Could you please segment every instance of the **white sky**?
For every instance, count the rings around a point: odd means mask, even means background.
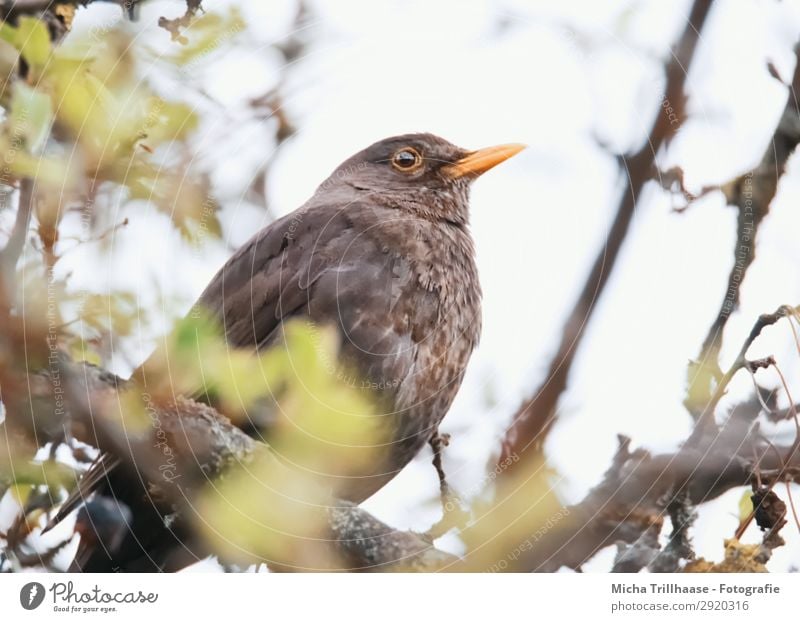
[[[467,148],[506,142],[528,142],[529,149],[475,183],[471,213],[484,295],[484,337],[444,429],[454,435],[444,464],[456,489],[473,490],[521,398],[537,386],[559,337],[562,321],[601,243],[622,186],[613,161],[597,140],[622,150],[639,146],[660,104],[661,60],[682,26],[689,2],[627,1],[610,2],[480,1],[314,0],[306,54],[291,71],[285,94],[287,111],[299,129],[280,152],[271,173],[268,194],[272,212],[281,215],[299,206],[340,161],[377,139],[409,131],[431,131]],[[642,201],[620,261],[586,335],[547,453],[563,479],[556,484],[566,500],[578,500],[607,467],[620,432],[656,452],[674,449],[691,427],[682,403],[687,360],[695,355],[724,293],[734,237],[735,212],[714,194],[676,215],[671,197],[651,186]],[[669,161],[683,165],[693,188],[729,179],[759,161],[787,93],[765,70],[769,58],[788,79],[793,69],[792,45],[800,32],[800,3],[793,1],[718,0],[704,33],[689,80],[691,119],[668,152]],[[249,25],[234,50],[211,54],[193,70],[191,78],[225,106],[204,106],[204,122],[197,138],[197,162],[213,168],[216,193],[225,201],[225,240],[234,247],[270,220],[266,212],[242,199],[258,164],[272,157],[274,146],[267,126],[247,121],[246,99],[263,94],[276,81],[281,62],[268,46],[288,34],[293,2],[205,1],[208,10],[239,5]],[[85,247],[64,257],[64,269],[75,269],[73,285],[103,289],[110,283],[138,289],[142,305],[158,305],[157,292],[186,309],[231,251],[216,243],[187,254],[164,218],[139,205],[127,211],[132,224],[115,235],[112,259],[85,269],[93,251]],[[800,173],[795,162],[761,231],[757,259],[742,289],[743,307],[730,321],[722,364],[728,363],[758,314],[800,300],[800,249],[797,243]],[[426,454],[365,505],[394,526],[424,529],[436,518],[436,478]],[[731,491],[701,517],[696,540],[700,554],[721,558],[721,533],[732,536],[740,491]],[[786,325],[767,330],[752,354],[774,354],[799,396],[798,361]],[[145,41],[159,51],[169,51],[168,35],[154,26],[159,15],[178,15],[181,1],[146,4],[138,26]],[[117,8],[97,5],[77,15],[76,32],[117,19]],[[773,569],[797,563],[798,539],[790,524],[784,531],[794,545],[777,551]],[[745,377],[732,385],[732,398],[745,397],[751,386]],[[609,552],[587,568],[605,570],[610,562]],[[146,345],[132,357],[145,357]]]

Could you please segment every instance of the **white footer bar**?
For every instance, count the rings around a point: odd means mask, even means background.
[[[170,575],[65,575],[27,574],[0,575],[0,619],[5,620],[69,619],[164,620],[188,615],[182,622],[190,622],[195,616],[225,622],[256,620],[289,620],[411,622],[419,620],[496,620],[500,619],[541,620],[590,615],[592,620],[696,620],[706,616],[724,616],[730,619],[766,619],[762,616],[781,615],[796,608],[800,576],[791,574],[747,575],[707,574],[674,575],[530,574],[361,574],[229,574],[193,573]]]

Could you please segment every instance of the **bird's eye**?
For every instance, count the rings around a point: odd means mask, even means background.
[[[391,161],[393,166],[397,169],[406,172],[412,171],[418,168],[422,163],[422,156],[413,148],[408,147],[400,150],[395,153]]]

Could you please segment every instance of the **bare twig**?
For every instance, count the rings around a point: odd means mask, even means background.
[[[433,458],[432,463],[436,471],[439,481],[441,498],[444,505],[447,501],[450,491],[443,466],[442,457],[443,449],[449,445],[450,438],[449,434],[440,434],[437,429],[429,441],[433,454]]]
[[[657,179],[662,188],[673,193],[677,188],[686,202],[684,206],[672,208],[677,212],[684,212],[691,203],[713,192],[720,190],[719,186],[705,186],[695,193],[689,191],[685,184],[684,175],[684,170],[679,166],[675,166],[660,173]]]
[[[723,396],[731,380],[739,370],[755,365],[756,367],[768,365],[775,361],[770,360],[748,361],[746,357],[747,351],[765,327],[775,324],[781,319],[791,315],[796,311],[792,306],[784,305],[771,314],[762,314],[755,323],[740,349],[737,357],[719,381],[710,399],[703,410],[699,414],[697,423],[686,444],[696,445],[703,436],[713,429],[715,425],[714,416],[718,403]]]
[[[439,479],[440,489],[440,497],[442,508],[442,518],[427,531],[425,535],[428,540],[432,540],[442,535],[455,527],[462,527],[469,521],[469,513],[465,510],[459,497],[450,487],[447,481],[442,460],[443,449],[449,445],[450,434],[442,434],[437,430],[429,441],[433,454],[432,463]]]

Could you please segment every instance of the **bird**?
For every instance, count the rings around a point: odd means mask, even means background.
[[[339,340],[339,361],[356,372],[373,394],[388,441],[373,462],[363,465],[336,488],[337,496],[359,504],[386,485],[434,438],[461,385],[471,355],[479,341],[482,327],[480,284],[470,226],[469,193],[474,179],[526,148],[517,142],[475,150],[463,149],[431,133],[413,133],[381,139],[342,162],[303,205],[254,234],[216,273],[195,304],[220,322],[228,347],[260,352],[281,345],[284,323],[299,317],[314,325],[331,327]],[[146,361],[133,376],[146,381],[150,365]]]

